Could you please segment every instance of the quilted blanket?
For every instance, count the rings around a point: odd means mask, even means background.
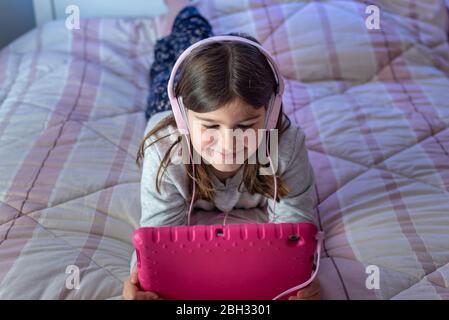
[[[286,113],[294,123],[304,129],[311,161],[317,176],[316,192],[320,202],[315,212],[326,235],[319,274],[323,299],[449,299],[449,67],[448,16],[444,1],[426,0],[324,1],[243,0],[221,1],[199,1],[198,8],[211,23],[216,34],[240,31],[252,34],[273,54],[286,80],[284,103]],[[138,226],[140,215],[140,171],[134,162],[145,128],[144,112],[148,88],[148,71],[153,60],[153,48],[159,34],[154,18],[81,20],[80,30],[67,30],[63,20],[48,23],[19,38],[0,53],[0,299],[113,299],[121,297],[122,282],[128,275],[132,251],[131,234]],[[373,3],[379,10],[375,24],[376,11],[367,7]],[[72,279],[79,274],[79,285]]]

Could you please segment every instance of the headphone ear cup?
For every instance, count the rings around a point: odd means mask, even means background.
[[[265,129],[270,130],[275,129],[278,119],[280,111],[282,101],[282,97],[279,95],[275,94],[274,93],[270,99],[269,107],[268,107],[266,120]]]
[[[181,134],[189,134],[189,130],[187,122],[187,119],[184,106],[182,99],[182,97],[174,97],[174,99],[170,99],[171,107],[172,105],[172,110],[178,129]]]
[[[273,93],[270,97],[270,98],[266,112],[264,127],[266,130],[268,127],[268,125],[271,113],[273,109],[274,95]]]
[[[189,127],[187,113],[187,109],[184,104],[183,102],[183,98],[181,95],[178,99],[179,108],[180,108],[184,124],[184,125],[189,131]]]

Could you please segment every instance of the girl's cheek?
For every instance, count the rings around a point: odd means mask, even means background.
[[[205,146],[210,145],[213,143],[213,138],[209,136],[205,135],[207,134],[202,133],[201,136],[201,144]]]
[[[244,146],[249,149],[257,149],[260,144],[261,139],[259,139],[259,129],[255,128],[257,129],[252,129],[253,131],[253,136],[251,139],[247,136],[244,137]]]
[[[209,148],[210,150],[211,144],[212,146],[211,142],[204,139],[201,139],[201,148],[203,151],[207,151]]]
[[[201,145],[205,148],[213,146],[216,144],[217,144],[218,138],[217,133],[213,131],[209,130],[207,131],[203,131],[200,133],[201,137],[200,136]]]
[[[196,152],[201,153],[202,149],[202,147],[201,134],[198,134],[198,132],[192,132],[190,136],[191,141],[193,146],[196,151]]]

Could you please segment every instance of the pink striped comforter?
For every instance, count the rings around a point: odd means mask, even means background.
[[[448,16],[444,1],[430,0],[373,1],[380,7],[380,30],[368,30],[365,25],[367,3],[351,1],[217,1],[200,1],[199,8],[211,22],[217,34],[234,31],[242,31],[255,35],[276,58],[286,79],[285,108],[292,121],[305,130],[311,160],[317,174],[318,216],[326,237],[319,277],[324,299],[449,299],[449,71]],[[138,225],[140,213],[140,172],[135,164],[135,155],[145,128],[144,111],[147,92],[147,76],[158,31],[152,18],[83,20],[80,30],[70,31],[64,28],[64,21],[50,23],[23,36],[0,53],[0,299],[107,299],[120,297],[123,279],[128,275],[132,248],[130,235]],[[370,265],[379,271],[379,287],[367,285],[367,269]],[[80,270],[80,289],[70,287],[71,265]]]

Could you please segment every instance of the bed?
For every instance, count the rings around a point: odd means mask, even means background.
[[[284,107],[292,122],[305,130],[311,162],[317,175],[316,191],[319,202],[315,213],[326,235],[319,274],[323,299],[449,299],[449,69],[448,14],[444,1],[431,0],[333,1],[290,1],[217,0],[200,2],[196,5],[213,26],[216,34],[241,31],[254,35],[274,55],[286,80]],[[153,59],[153,48],[159,33],[154,18],[137,18],[82,20],[80,30],[66,30],[63,21],[49,22],[21,37],[0,52],[0,299],[121,299],[122,282],[128,275],[132,251],[131,234],[138,226],[140,215],[140,171],[134,160],[145,129],[144,112],[148,88],[148,71]],[[370,3],[380,8],[380,29],[368,29],[366,22],[372,11],[365,11]],[[79,287],[71,285],[76,269],[79,273]]]

